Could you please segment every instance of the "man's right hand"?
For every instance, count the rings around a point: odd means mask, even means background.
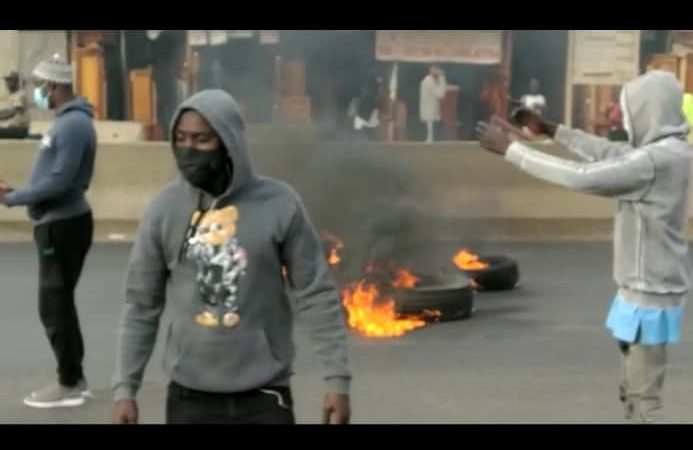
[[[520,127],[527,127],[534,135],[545,135],[550,137],[554,137],[556,130],[556,125],[545,120],[536,112],[530,109],[523,107],[521,107],[514,110],[511,117],[512,118],[512,122]]]
[[[115,402],[113,409],[113,424],[138,424],[138,409],[136,401],[133,399],[123,399]]]
[[[505,120],[497,116],[493,116],[490,123],[496,125],[508,133],[513,140],[530,141],[534,140],[534,137],[529,135],[519,128],[511,124]]]

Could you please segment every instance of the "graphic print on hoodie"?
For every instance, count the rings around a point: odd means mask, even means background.
[[[194,211],[191,222],[191,235],[188,239],[186,257],[197,264],[197,282],[205,309],[196,316],[196,322],[201,326],[211,327],[220,325],[220,316],[224,327],[234,327],[239,322],[237,299],[239,278],[244,275],[248,264],[246,251],[240,245],[236,236],[236,225],[238,218],[238,209],[231,205],[223,208],[206,211]]]

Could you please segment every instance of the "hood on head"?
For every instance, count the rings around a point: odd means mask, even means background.
[[[245,125],[238,105],[231,95],[220,89],[211,89],[198,92],[180,104],[173,116],[170,126],[171,143],[174,145],[176,125],[183,111],[188,110],[194,110],[204,117],[220,138],[233,164],[233,171],[232,182],[226,194],[230,194],[246,184],[254,177],[247,148],[245,136]]]
[[[624,126],[628,132],[631,144],[638,148],[668,137],[678,137],[684,140],[689,130],[689,125],[682,111],[683,89],[673,73],[662,71],[651,71],[625,84],[621,93],[621,106],[624,122]]]

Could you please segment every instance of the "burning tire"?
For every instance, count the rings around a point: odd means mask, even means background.
[[[396,312],[402,316],[413,315],[423,316],[432,321],[444,321],[464,319],[471,317],[474,307],[474,293],[466,279],[456,277],[455,279],[441,280],[425,280],[414,288],[398,290],[395,296],[396,302]]]
[[[480,258],[490,266],[484,269],[470,270],[464,270],[468,275],[480,289],[489,291],[508,290],[513,289],[517,284],[519,280],[519,270],[517,262],[505,256],[485,256]]]

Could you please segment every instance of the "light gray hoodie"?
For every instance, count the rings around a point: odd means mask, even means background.
[[[320,241],[296,192],[284,183],[254,174],[246,146],[243,121],[236,103],[225,91],[209,90],[196,94],[180,106],[172,122],[172,129],[183,110],[192,109],[204,116],[220,137],[233,163],[232,181],[227,192],[216,200],[181,178],[164,188],[144,214],[130,258],[126,282],[125,303],[119,335],[114,387],[116,399],[133,398],[140,386],[144,371],[153,349],[164,305],[171,311],[172,321],[167,331],[164,370],[173,381],[189,388],[203,391],[229,393],[247,391],[268,386],[289,385],[294,355],[292,332],[293,314],[285,288],[290,288],[299,310],[304,317],[323,367],[324,376],[330,392],[347,393],[351,376],[348,362],[346,328],[338,290],[329,275]],[[207,210],[195,230],[191,225],[194,211]],[[216,326],[199,320],[205,312],[216,316]],[[232,326],[224,326],[223,317],[231,312],[233,317]],[[286,268],[287,278],[282,276],[282,267]]]
[[[623,87],[621,99],[625,125],[630,139],[629,143],[612,142],[586,133],[560,126],[554,138],[586,162],[574,162],[542,153],[517,142],[512,144],[506,154],[506,159],[536,177],[579,191],[612,198],[618,201],[614,227],[614,277],[619,287],[618,295],[625,301],[642,306],[673,307],[684,301],[690,286],[690,276],[687,235],[690,164],[690,150],[686,138],[689,128],[682,111],[682,88],[674,76],[668,72],[652,71],[633,80]]]

